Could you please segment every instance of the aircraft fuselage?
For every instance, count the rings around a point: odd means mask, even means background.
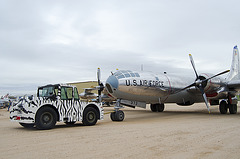
[[[108,91],[111,95],[116,97],[119,99],[124,99],[134,101],[140,101],[152,104],[159,103],[175,103],[192,104],[196,102],[203,102],[203,99],[199,90],[195,88],[196,87],[177,92],[193,82],[194,80],[193,78],[185,77],[180,77],[175,75],[161,74],[156,74],[149,72],[134,72],[129,70],[127,71],[118,71],[109,77],[106,82],[106,87]],[[211,98],[220,95],[215,93],[220,89],[223,79],[217,77],[208,81],[205,86],[205,91],[212,95]],[[202,78],[207,78],[210,74],[202,74]]]

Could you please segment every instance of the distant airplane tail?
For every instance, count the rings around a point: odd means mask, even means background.
[[[237,46],[234,46],[233,50],[233,54],[231,68],[229,74],[227,78],[228,81],[232,80],[236,80],[240,79],[240,70],[239,65],[240,67],[239,60],[239,52]]]

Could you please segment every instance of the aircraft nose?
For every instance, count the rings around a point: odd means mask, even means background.
[[[113,93],[113,91],[115,91],[118,87],[119,83],[117,78],[113,75],[111,77],[110,75],[106,82],[106,86],[107,90],[109,93]]]

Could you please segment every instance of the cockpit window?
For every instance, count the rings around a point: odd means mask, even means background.
[[[131,77],[135,77],[135,74],[134,73],[130,73]]]
[[[121,70],[114,73],[114,77],[115,75],[117,78],[118,79],[132,77],[139,77],[141,76],[137,73],[135,73],[129,70]]]
[[[126,77],[130,77],[130,74],[126,73],[123,75]]]
[[[141,76],[137,73],[135,73],[136,78],[137,77],[139,77]]]

